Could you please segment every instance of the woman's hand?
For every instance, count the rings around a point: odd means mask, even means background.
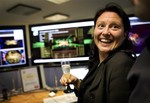
[[[65,86],[68,84],[73,84],[77,90],[78,88],[79,90],[80,83],[81,81],[75,76],[69,73],[65,73],[67,74],[63,74],[60,80],[60,83]]]

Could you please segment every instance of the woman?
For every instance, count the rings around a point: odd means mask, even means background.
[[[131,52],[129,52],[132,48],[132,44],[128,39],[128,35],[130,28],[130,23],[128,17],[125,13],[120,7],[115,4],[108,4],[105,8],[98,11],[94,19],[94,30],[93,37],[94,41],[93,44],[93,48],[91,48],[91,53],[88,67],[89,71],[85,78],[81,81],[76,77],[70,74],[70,76],[68,79],[64,74],[60,80],[61,84],[66,85],[70,83],[74,84],[75,88],[75,92],[78,97],[78,103],[127,103],[129,95],[131,91],[128,83],[126,79],[129,70],[134,62],[134,59]]]

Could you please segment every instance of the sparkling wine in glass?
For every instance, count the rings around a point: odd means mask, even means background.
[[[70,67],[71,69],[70,62],[68,61],[61,61],[61,67],[64,75],[65,74],[69,74],[67,75],[66,76],[70,76]],[[73,89],[71,89],[69,84],[67,84],[67,86],[66,90],[64,90],[65,93],[69,93],[73,92]],[[69,78],[70,77],[68,77],[68,78]]]

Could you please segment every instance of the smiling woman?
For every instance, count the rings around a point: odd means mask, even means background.
[[[94,31],[94,41],[99,50],[100,53],[104,55],[106,56],[98,55],[100,56],[100,60],[102,60],[99,62],[103,62],[101,61],[105,59],[105,56],[107,57],[108,56],[110,51],[112,51],[119,46],[120,46],[125,39],[125,36],[123,35],[126,35],[124,31],[124,26],[122,25],[122,21],[118,14],[114,13],[116,12],[107,11],[109,12],[104,12],[97,20]]]
[[[130,29],[130,23],[128,17],[121,7],[116,4],[112,3],[110,3],[104,8],[99,10],[96,14],[94,20],[93,42],[91,46],[91,49],[89,61],[89,65],[88,67],[89,71],[85,77],[82,81],[73,75],[70,75],[69,79],[67,76],[63,75],[60,81],[62,85],[67,85],[65,84],[70,83],[74,84],[75,88],[75,92],[78,98],[78,103],[127,103],[130,92],[131,92],[130,87],[126,79],[128,72],[132,66],[134,62],[135,58],[133,57],[132,56],[133,52],[131,51],[132,47],[132,42],[128,40],[128,36]]]

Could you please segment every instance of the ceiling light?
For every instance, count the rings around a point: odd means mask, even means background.
[[[44,17],[44,19],[52,21],[58,21],[66,19],[70,18],[69,17],[68,15],[59,13],[54,13],[56,14],[52,14]]]
[[[52,2],[56,4],[61,4],[69,1],[71,0],[46,0]]]
[[[27,5],[22,4],[18,4],[8,9],[7,12],[10,13],[24,15],[30,15],[37,12],[41,10],[40,8],[35,7]]]

